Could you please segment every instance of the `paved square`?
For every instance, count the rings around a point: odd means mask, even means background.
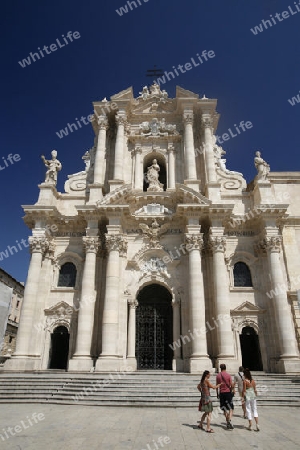
[[[23,404],[2,404],[0,412],[0,449],[25,450],[81,450],[85,449],[94,450],[178,450],[245,450],[249,449],[268,450],[298,450],[300,441],[299,408],[280,407],[273,410],[268,407],[259,408],[260,433],[255,431],[250,432],[246,428],[248,421],[242,418],[240,407],[236,410],[233,419],[234,431],[226,430],[224,419],[221,415],[213,419],[212,424],[215,434],[209,434],[196,428],[200,415],[196,408],[175,408],[95,407],[75,405]],[[38,420],[34,413],[42,413],[46,417],[42,420]]]

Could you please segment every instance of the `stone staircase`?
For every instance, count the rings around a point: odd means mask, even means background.
[[[0,403],[38,403],[61,404],[77,404],[96,406],[139,406],[172,407],[197,407],[199,399],[199,393],[196,388],[200,378],[195,375],[162,371],[148,371],[132,373],[116,373],[112,374],[96,373],[70,373],[63,371],[46,371],[48,372],[22,373],[0,372]],[[259,373],[252,373],[257,384],[259,396],[259,406],[300,406],[300,375],[296,376]],[[212,390],[214,405],[218,405],[215,391]],[[211,378],[211,382],[215,384],[215,374]],[[236,396],[235,401],[240,397]]]

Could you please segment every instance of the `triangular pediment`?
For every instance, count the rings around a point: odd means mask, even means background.
[[[256,314],[260,314],[264,312],[264,310],[256,305],[253,304],[247,301],[246,301],[240,305],[236,308],[232,310],[231,309],[231,314],[235,314],[235,315],[248,313]]]
[[[133,100],[134,96],[133,95],[133,91],[132,87],[130,87],[126,89],[110,97],[112,101],[121,100]]]
[[[179,86],[176,86],[176,98],[190,98],[199,99],[199,95],[191,91],[185,89]]]

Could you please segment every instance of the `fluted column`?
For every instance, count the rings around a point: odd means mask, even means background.
[[[108,121],[106,115],[101,115],[98,119],[99,130],[97,146],[95,158],[94,171],[94,184],[98,184],[103,185],[104,181],[104,164],[106,144],[106,134],[108,126]]]
[[[127,358],[134,358],[136,357],[135,353],[136,323],[136,309],[138,305],[138,303],[136,299],[130,299],[128,302],[129,306],[129,310],[128,331],[128,335]]]
[[[203,368],[211,367],[211,362],[208,357],[207,350],[207,344],[206,333],[202,331],[205,330],[205,304],[202,269],[201,258],[201,251],[203,244],[202,234],[198,233],[186,233],[185,236],[186,248],[189,253],[189,320],[190,330],[192,334],[192,339],[191,343],[192,351],[190,359],[190,370],[192,373],[206,369]],[[196,228],[200,229],[200,225],[199,226],[187,227],[188,232],[192,227],[195,231]]]
[[[209,241],[210,247],[213,253],[213,272],[215,300],[215,307],[216,319],[218,322],[217,332],[218,340],[218,358],[219,364],[223,362],[226,364],[226,360],[234,357],[234,345],[230,314],[229,281],[224,256],[226,244],[226,238],[223,236],[215,236],[211,235]]]
[[[283,292],[281,288],[278,290],[278,286],[283,287],[285,284],[280,258],[282,238],[281,236],[273,236],[271,237],[266,237],[261,243],[265,248],[267,252],[268,261],[271,278],[271,288],[277,293],[273,298],[276,319],[278,327],[280,346],[280,356],[282,360],[288,360],[298,359],[298,370],[299,368],[299,353],[297,347],[294,326],[292,321],[291,310],[287,298],[287,294]],[[281,368],[286,372],[292,371],[293,361],[291,368],[288,361],[282,361]]]
[[[175,150],[173,146],[173,145],[168,147],[168,183],[167,188],[170,189],[175,189]]]
[[[108,257],[106,273],[106,286],[104,304],[102,326],[102,352],[99,359],[97,360],[96,369],[97,370],[111,371],[109,370],[119,369],[118,341],[119,337],[119,307],[120,291],[119,287],[120,253],[127,251],[127,243],[124,239],[123,235],[118,234],[114,235],[106,235],[106,246],[108,253]]]
[[[183,120],[184,124],[184,141],[185,151],[184,155],[185,159],[185,171],[187,180],[196,180],[197,178],[196,172],[195,151],[194,146],[193,123],[193,115],[191,111],[189,114],[184,114]]]
[[[114,180],[123,180],[124,153],[124,140],[125,134],[126,116],[118,113],[116,116],[116,121],[118,126],[117,128],[117,132],[115,148],[115,154],[114,175]]]
[[[134,188],[137,189],[142,190],[143,188],[143,168],[141,164],[141,157],[142,151],[141,147],[136,147],[134,152],[135,158],[134,182]]]
[[[213,148],[213,122],[211,116],[208,114],[204,114],[202,117],[202,124],[204,131],[205,156],[206,169],[207,177],[207,181],[208,183],[216,181],[216,175],[214,155]]]
[[[35,350],[33,342],[33,349],[31,339],[34,322],[36,303],[40,278],[41,269],[43,254],[48,244],[48,240],[44,237],[31,236],[29,239],[31,257],[27,279],[25,287],[24,296],[21,313],[16,345],[16,349],[11,360],[6,362],[5,367],[6,370],[32,370],[37,368],[35,359],[31,357],[31,353]]]
[[[77,335],[75,352],[72,358],[69,362],[69,370],[90,370],[92,366],[91,351],[92,337],[94,321],[94,312],[96,296],[95,287],[96,257],[99,246],[99,237],[93,236],[85,236],[83,240],[86,255],[82,279],[81,296],[79,306]]]

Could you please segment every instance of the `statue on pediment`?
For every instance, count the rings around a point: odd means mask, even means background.
[[[261,156],[261,154],[258,150],[255,154],[254,163],[256,168],[258,172],[256,179],[259,180],[266,180],[267,178],[267,176],[270,171],[270,166]]]
[[[58,159],[56,158],[57,154],[57,153],[56,149],[51,152],[52,159],[51,160],[47,160],[44,155],[41,155],[41,158],[47,168],[47,171],[45,177],[45,183],[47,183],[52,184],[56,186],[57,182],[57,172],[61,170],[62,169],[62,165]]]

